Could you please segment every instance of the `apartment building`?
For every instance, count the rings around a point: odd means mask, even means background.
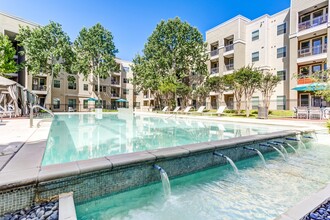
[[[327,60],[329,56],[327,46],[328,24],[328,10],[329,0],[292,0],[289,8],[273,15],[264,15],[253,20],[244,17],[239,15],[211,29],[206,32],[206,40],[210,54],[210,58],[207,64],[211,76],[228,74],[241,67],[251,65],[265,72],[269,72],[280,77],[281,81],[276,88],[274,93],[271,98],[270,109],[291,109],[297,106],[314,106],[329,105],[322,98],[315,96],[314,91],[299,91],[302,85],[308,90],[308,84],[313,83],[309,77],[311,73],[327,69]],[[233,109],[235,100],[231,91],[225,93],[222,102],[226,104],[229,109]],[[211,93],[207,102],[208,108],[215,108],[221,103],[217,103],[217,94]],[[261,102],[262,97],[260,92],[256,92],[253,96],[251,105],[252,109],[256,109]]]
[[[81,74],[70,74],[62,71],[56,79],[41,73],[37,75],[28,74],[27,70],[24,69],[19,72],[9,74],[9,77],[31,91],[38,96],[38,103],[54,111],[68,111],[69,107],[77,111],[89,111],[92,106],[90,100],[95,100],[98,96],[97,78],[92,76],[85,77]],[[100,80],[100,97],[102,101],[103,108],[113,109],[122,106],[133,108],[134,103],[139,101],[142,96],[142,92],[140,95],[134,91],[134,88],[131,82],[133,75],[131,68],[132,63],[121,59],[115,59],[120,68],[119,72],[112,73],[108,78]],[[0,12],[0,32],[9,36],[9,37],[17,51],[15,58],[18,63],[24,62],[25,56],[18,56],[18,52],[23,49],[18,46],[15,38],[19,30],[19,26],[28,26],[32,28],[39,26],[38,24],[24,20],[20,18],[6,14]],[[120,99],[124,99],[128,102],[115,102]]]

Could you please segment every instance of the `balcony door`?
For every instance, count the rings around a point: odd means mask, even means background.
[[[299,102],[300,100],[299,106],[304,107],[309,107],[310,105],[310,94],[308,93],[302,93],[298,96],[300,96]]]
[[[313,55],[319,54],[322,53],[322,38],[316,38],[318,39],[313,39],[312,43],[313,51]]]

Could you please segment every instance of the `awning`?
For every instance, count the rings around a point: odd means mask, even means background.
[[[119,99],[114,102],[129,102],[127,100],[123,99]]]
[[[292,90],[301,91],[316,91],[325,90],[327,89],[327,85],[324,83],[310,83],[312,84],[308,84],[300,85],[292,89]]]
[[[88,98],[87,101],[97,101],[99,99],[95,98]]]

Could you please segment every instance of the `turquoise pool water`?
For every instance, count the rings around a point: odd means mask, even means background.
[[[94,114],[65,114],[61,115],[56,115],[52,123],[44,156],[42,165],[55,164],[101,157],[110,155],[127,153],[167,147],[225,139],[242,136],[266,133],[283,130],[281,127],[246,124],[225,123],[176,118],[172,116],[162,117],[155,117],[139,115],[135,116],[112,114],[103,114],[103,119],[97,119]]]
[[[246,220],[261,220],[274,219],[302,199],[325,186],[330,179],[330,145],[314,144],[306,150],[300,148],[299,155],[289,151],[289,159],[285,162],[276,152],[264,155],[268,166],[264,167],[258,156],[253,158],[235,162],[240,171],[240,175],[235,175],[232,168],[228,165],[211,169],[171,180],[172,194],[169,198],[164,197],[161,183],[151,185],[122,193],[107,197],[97,199],[81,204],[77,204],[76,209],[79,220],[135,219],[140,220],[166,220],[170,219],[191,220],[199,219]],[[156,170],[154,175],[159,175]]]

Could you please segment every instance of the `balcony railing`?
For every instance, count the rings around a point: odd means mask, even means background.
[[[118,97],[120,96],[116,93],[111,93],[111,97]]]
[[[225,67],[225,71],[229,71],[234,70],[234,64],[226,64]]]
[[[211,68],[211,70],[210,74],[213,75],[211,74],[215,74],[219,73],[219,68],[217,67],[213,68]]]
[[[46,91],[47,90],[47,86],[45,85],[32,85],[32,90],[39,91]]]
[[[226,52],[230,51],[234,49],[234,44],[229,44],[231,45],[226,45],[225,48],[225,52]]]
[[[212,56],[210,57],[215,56],[219,54],[219,49],[214,49],[216,50],[212,50],[210,54]]]
[[[303,22],[299,23],[298,27],[299,31],[305,30],[322,24],[327,22],[328,18],[328,14],[323,15],[318,17],[316,17],[311,20],[310,20]]]
[[[119,85],[119,81],[111,80],[111,84],[114,85]]]
[[[299,58],[304,57],[320,54],[325,53],[327,53],[327,46],[325,43],[324,45],[320,45],[312,47],[302,49],[298,50],[298,56]]]

